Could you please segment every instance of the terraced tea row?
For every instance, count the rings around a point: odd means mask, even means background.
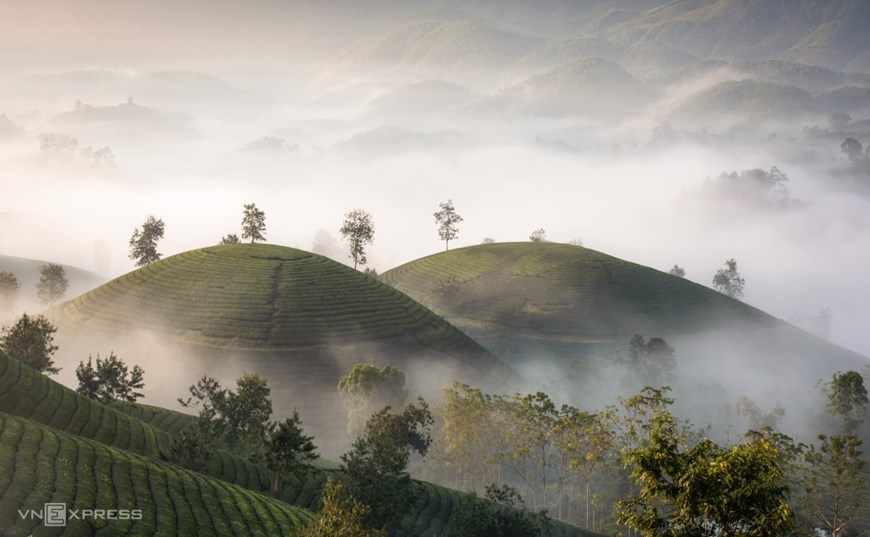
[[[294,527],[312,517],[309,512],[216,479],[207,478],[171,465],[67,434],[22,418],[0,412],[0,527],[9,536],[30,535],[41,520],[19,514],[42,509],[45,503],[65,503],[67,510],[65,533],[76,535],[94,535],[100,532],[116,535],[213,535],[218,536],[285,535]],[[104,520],[107,511],[113,511],[116,520]],[[104,510],[104,515],[94,514],[95,509]]]
[[[21,416],[65,432],[91,439],[104,444],[150,457],[157,458],[168,449],[171,440],[168,434],[158,431],[142,422],[112,408],[83,396],[61,385],[0,351],[0,412]]]
[[[485,372],[503,381],[515,378],[515,374],[494,356],[464,334],[403,293],[362,273],[324,257],[285,247],[257,244],[216,246],[183,253],[152,264],[114,280],[53,310],[54,317],[62,329],[79,332],[87,330],[113,334],[146,333],[205,346],[218,346],[232,349],[277,352],[310,352],[319,348],[372,344],[381,345],[377,353],[384,359],[416,352],[443,352],[469,367]]]

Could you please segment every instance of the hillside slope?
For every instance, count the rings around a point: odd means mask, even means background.
[[[207,372],[229,384],[245,369],[262,373],[271,385],[277,412],[298,409],[305,419],[326,432],[341,429],[332,422],[347,419],[337,397],[337,380],[358,362],[389,363],[406,371],[412,391],[431,395],[448,382],[459,379],[501,386],[518,378],[510,368],[476,342],[408,296],[368,276],[325,257],[290,248],[260,244],[213,246],[179,254],[122,276],[52,310],[52,318],[61,327],[58,335],[62,348],[82,349],[80,354],[113,349],[149,370],[166,368],[169,359],[174,373],[157,389],[153,401],[172,401],[186,393],[187,387]],[[66,364],[68,368],[78,363],[76,359]]]
[[[549,364],[565,366],[579,357],[598,356],[626,344],[633,334],[663,336],[677,348],[679,360],[708,376],[711,368],[726,368],[749,376],[788,369],[785,374],[814,380],[835,371],[863,367],[868,359],[801,331],[757,309],[701,285],[589,249],[563,244],[529,242],[490,244],[458,249],[413,261],[384,273],[384,280],[423,302],[518,368],[527,360],[529,368]],[[452,289],[445,297],[444,288]]]

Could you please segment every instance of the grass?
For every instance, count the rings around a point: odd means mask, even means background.
[[[201,475],[166,462],[166,449],[173,436],[193,426],[193,416],[157,407],[136,404],[108,405],[87,399],[0,352],[0,492],[0,529],[11,535],[30,535],[35,525],[17,519],[17,509],[38,508],[46,502],[65,502],[74,508],[141,508],[147,514],[141,522],[112,523],[111,527],[75,524],[68,529],[71,535],[117,534],[138,535],[286,535],[291,525],[309,516],[329,475],[336,472],[334,464],[324,462],[303,477],[285,477],[282,502],[265,496],[269,488],[269,471],[244,457],[216,449]],[[420,481],[422,495],[406,515],[396,536],[445,537],[449,522],[466,494]],[[575,527],[557,523],[555,535],[568,537],[589,535]]]
[[[737,338],[746,343],[748,351],[768,352],[774,346],[798,359],[815,360],[821,355],[847,369],[861,363],[862,357],[794,328],[755,308],[694,282],[585,248],[566,244],[522,242],[489,244],[457,249],[412,261],[382,274],[384,281],[411,295],[468,333],[508,362],[529,356],[544,359],[548,356],[574,358],[599,354],[618,345],[625,345],[634,333],[678,339],[713,330],[743,330]],[[457,291],[447,299],[438,293],[439,282],[455,279]]]
[[[69,519],[63,535],[213,535],[218,536],[285,535],[294,527],[311,518],[312,514],[304,510],[223,481],[205,477],[170,464],[110,447],[95,441],[73,436],[23,418],[0,412],[0,481],[3,485],[0,497],[0,526],[6,536],[31,535],[40,521],[20,517],[18,510],[41,509],[46,502],[65,502],[69,509],[141,509],[142,520],[118,520],[114,521]],[[41,531],[41,535],[60,535],[49,531]]]

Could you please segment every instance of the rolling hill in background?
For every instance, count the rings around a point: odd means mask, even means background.
[[[519,379],[510,368],[470,338],[408,296],[356,270],[324,257],[291,248],[261,244],[214,246],[179,254],[129,273],[51,310],[50,314],[59,327],[58,340],[72,348],[88,345],[80,354],[115,349],[133,363],[144,363],[146,370],[168,366],[178,369],[171,386],[154,387],[159,400],[173,401],[205,373],[216,376],[225,371],[229,383],[245,369],[262,373],[272,388],[276,411],[288,411],[296,406],[305,420],[316,423],[314,432],[341,431],[347,419],[336,392],[337,380],[359,362],[391,364],[406,371],[412,393],[431,394],[455,379],[491,386],[505,386]],[[149,367],[147,356],[169,363]],[[147,341],[138,349],[132,341]],[[63,365],[72,367],[78,360]]]
[[[0,271],[8,271],[14,274],[19,284],[20,302],[27,301],[35,303],[36,299],[36,286],[40,277],[40,267],[50,262],[9,256],[0,255]],[[105,282],[106,278],[96,273],[72,266],[62,265],[69,281],[69,288],[66,294],[66,298],[78,295],[96,287]]]
[[[573,360],[603,355],[616,348],[626,347],[633,334],[664,337],[676,348],[680,367],[706,378],[715,378],[717,371],[750,377],[773,374],[812,381],[839,370],[860,369],[869,362],[866,358],[796,328],[757,309],[696,283],[575,245],[528,242],[481,245],[444,252],[407,263],[384,273],[383,280],[421,301],[521,371],[524,363],[530,368],[565,370]]]

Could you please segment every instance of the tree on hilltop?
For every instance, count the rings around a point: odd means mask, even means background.
[[[134,229],[133,234],[129,242],[130,251],[129,258],[135,261],[135,266],[142,267],[160,260],[162,256],[157,250],[157,242],[163,238],[165,229],[163,220],[150,215],[143,224],[141,233],[138,227]]]
[[[63,266],[49,263],[40,267],[40,278],[36,285],[38,298],[42,304],[52,304],[64,296],[68,288],[69,283]]]
[[[434,213],[434,217],[438,226],[438,234],[440,239],[445,241],[445,251],[449,250],[449,241],[458,238],[458,228],[457,224],[464,220],[455,210],[452,200],[450,199],[439,204],[440,210]]]
[[[745,283],[745,279],[738,272],[736,260],[733,258],[726,261],[725,268],[719,270],[713,278],[713,287],[718,291],[732,298],[738,299],[742,297]]]
[[[372,215],[366,211],[360,209],[356,209],[345,214],[345,218],[339,231],[342,237],[348,240],[350,251],[349,256],[354,262],[354,268],[356,269],[358,264],[365,265],[367,261],[365,249],[367,245],[373,244],[374,224]]]
[[[548,242],[546,235],[546,231],[542,228],[540,228],[535,230],[530,234],[529,239],[532,242]]]
[[[242,224],[242,239],[251,239],[251,245],[256,241],[265,241],[265,213],[257,208],[254,203],[244,204],[244,210]]]
[[[681,278],[685,278],[686,274],[686,273],[685,269],[684,269],[677,264],[675,264],[669,271],[668,273],[673,276],[675,276]]]
[[[239,237],[235,234],[229,234],[224,236],[219,243],[220,245],[237,244],[241,243]]]
[[[61,369],[55,367],[51,357],[59,347],[53,345],[54,335],[57,331],[56,327],[43,316],[30,316],[25,313],[14,323],[4,327],[0,332],[0,349],[8,355],[41,372],[48,374],[57,374]]]

